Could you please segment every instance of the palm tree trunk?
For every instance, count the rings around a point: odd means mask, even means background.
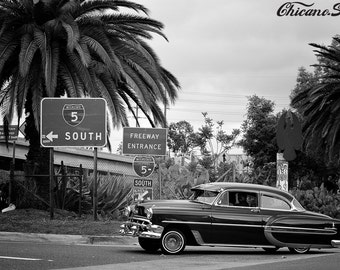
[[[40,142],[40,137],[39,132],[36,128],[32,109],[32,103],[30,98],[28,98],[25,105],[26,113],[26,118],[25,137],[29,144],[29,149],[26,158],[27,166],[29,167],[28,171],[33,174],[37,185],[37,195],[44,199],[45,201],[49,202],[49,176],[48,178],[49,170],[49,149],[41,147]]]

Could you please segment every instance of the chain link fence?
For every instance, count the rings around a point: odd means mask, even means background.
[[[97,174],[98,210],[110,211],[110,207],[116,212],[137,198],[135,192],[141,192],[141,188],[134,188],[134,183],[135,179],[140,179],[134,171],[132,166],[134,157],[130,156],[115,155],[110,153],[98,152],[97,160],[94,159],[94,151],[74,148],[56,148],[54,151],[54,179],[53,183],[54,205],[59,208],[66,207],[73,197],[73,210],[77,206],[75,197],[83,197],[80,209],[88,210],[93,197],[94,171],[95,163],[97,166]],[[8,184],[13,183],[11,202],[16,203],[19,196],[22,200],[22,194],[18,194],[14,191],[14,187],[20,186],[30,197],[41,201],[44,206],[48,205],[48,198],[40,198],[36,196],[36,183],[33,179],[46,178],[45,182],[49,183],[47,175],[36,175],[34,168],[26,169],[24,165],[19,169],[17,163],[11,177],[11,170],[3,170],[0,167],[0,183],[5,190],[8,190],[7,197],[9,192]],[[160,199],[160,175],[157,169],[146,178],[152,181],[150,199]],[[15,158],[16,162],[26,164],[22,155]],[[76,191],[67,197],[65,190],[69,191],[71,190]],[[22,202],[18,205],[23,204],[28,202]],[[19,155],[22,151],[18,150]],[[19,147],[24,147],[20,144]]]

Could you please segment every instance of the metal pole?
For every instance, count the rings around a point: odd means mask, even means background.
[[[83,173],[82,164],[80,164],[80,169],[79,184],[79,214],[78,212],[79,217],[81,217],[82,211],[81,205],[82,199],[82,187]]]
[[[94,150],[94,183],[93,200],[93,217],[96,222],[97,219],[97,205],[98,201],[97,196],[97,162],[97,147],[95,147]]]
[[[15,153],[16,143],[14,140],[13,145],[13,156],[12,160],[10,164],[10,173],[9,186],[9,190],[8,203],[11,204],[12,202],[12,187],[14,178],[15,162]]]
[[[49,173],[49,183],[50,195],[49,193],[50,199],[50,219],[52,220],[54,217],[54,202],[53,193],[54,175],[54,151],[53,147],[51,147],[49,152],[50,156]]]
[[[235,182],[236,178],[235,180],[236,173],[235,162],[234,160],[232,163],[232,172],[233,182]]]
[[[159,163],[158,172],[159,176],[158,174],[159,178],[159,198],[161,201],[162,197],[161,199],[162,195],[161,197],[162,191],[162,182],[161,171],[160,167],[161,163]]]

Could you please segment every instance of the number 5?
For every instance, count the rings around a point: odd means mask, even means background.
[[[71,112],[71,121],[74,122],[78,121],[78,117],[77,112]]]
[[[147,167],[145,166],[141,166],[141,168],[142,174],[148,173],[147,172]]]

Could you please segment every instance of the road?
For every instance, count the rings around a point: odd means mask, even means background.
[[[295,255],[291,254],[285,249],[280,250],[274,254],[267,254],[259,249],[215,248],[187,247],[185,251],[182,255],[174,256],[164,255],[159,252],[155,254],[147,254],[138,245],[70,245],[49,243],[0,241],[0,269],[13,270],[67,269],[80,270],[107,270],[111,269],[128,270],[138,269],[159,270],[181,269],[186,270],[214,270],[221,269],[258,270],[262,269],[277,270],[297,269],[302,270],[306,269],[310,270],[317,269],[329,270],[338,269],[340,261],[340,250],[336,249],[319,251],[314,249],[310,254],[304,255]]]

